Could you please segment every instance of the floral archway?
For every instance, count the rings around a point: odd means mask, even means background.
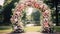
[[[44,27],[49,27],[49,25],[47,24],[51,23],[51,11],[49,7],[44,3],[42,2],[44,1],[32,0],[22,0],[24,1],[20,1],[15,8],[15,9],[11,18],[11,21],[13,25],[17,27],[15,30],[19,28],[20,26],[23,30],[23,25],[21,21],[22,13],[22,12],[27,6],[31,6],[37,9],[41,10],[42,15],[41,18],[41,25]]]

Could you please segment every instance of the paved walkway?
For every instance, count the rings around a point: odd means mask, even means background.
[[[54,33],[46,33],[34,32],[27,32],[23,33],[11,33],[14,34],[60,34],[60,32]]]
[[[46,33],[34,32],[27,32],[23,33],[0,33],[1,34],[60,34],[60,32],[56,33]]]
[[[60,34],[60,33],[46,33],[34,32],[27,32],[25,33],[21,33],[24,34]]]

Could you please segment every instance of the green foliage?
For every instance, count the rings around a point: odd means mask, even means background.
[[[46,4],[51,8],[55,7],[54,6],[53,2],[54,4],[54,1],[52,0],[44,0],[45,5]]]
[[[22,20],[24,20],[26,19],[26,14],[25,10],[23,11],[22,12],[22,17],[23,15]]]
[[[14,3],[17,2],[18,2],[18,0],[14,1],[16,0],[5,0],[5,2],[3,8],[4,9],[2,13],[2,14],[4,18],[2,26],[3,25],[7,25],[11,24],[10,20],[12,13],[12,9],[15,8]]]
[[[11,0],[5,0],[4,6],[6,6],[6,5],[11,3],[13,1]]]
[[[54,0],[44,0],[44,3],[48,5],[50,7],[51,11],[51,15],[52,19],[50,19],[54,22],[52,23],[56,23],[56,11],[55,13],[56,8],[54,7],[55,5],[54,4]]]
[[[40,14],[39,10],[34,10],[36,11],[32,13],[33,22],[34,20],[35,22],[35,24],[40,25]]]

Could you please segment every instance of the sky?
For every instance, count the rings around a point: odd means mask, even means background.
[[[5,0],[0,0],[0,5],[3,6]]]

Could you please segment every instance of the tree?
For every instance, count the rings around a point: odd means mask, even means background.
[[[40,25],[40,14],[39,10],[34,10],[34,12],[32,14],[33,22],[34,20],[36,25]]]
[[[15,8],[14,3],[20,1],[18,0],[14,1],[16,0],[6,0],[3,7],[4,9],[2,13],[4,18],[3,23],[6,25],[10,25],[11,24],[10,19],[12,14],[12,10],[11,12],[12,8]]]

